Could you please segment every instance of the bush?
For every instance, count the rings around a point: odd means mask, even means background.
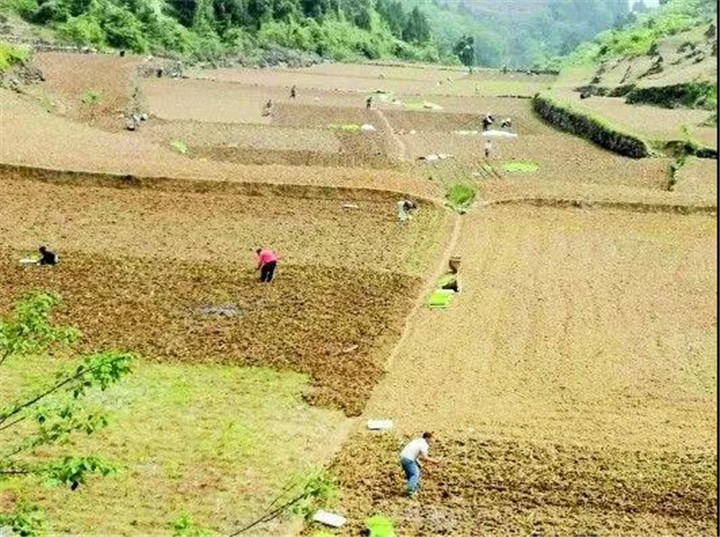
[[[30,59],[30,50],[26,47],[17,47],[4,42],[0,42],[0,74],[12,66],[24,64]]]
[[[102,48],[106,45],[105,34],[98,21],[88,14],[71,18],[65,23],[61,24],[58,28],[62,37],[73,44],[78,45],[92,45],[98,48]]]
[[[710,82],[696,82],[669,86],[638,88],[634,88],[627,94],[626,102],[631,104],[642,103],[650,104],[667,108],[685,107],[712,110],[717,110],[717,86]]]
[[[538,94],[533,99],[532,104],[534,112],[549,123],[558,128],[589,140],[606,149],[631,158],[643,158],[650,155],[650,149],[646,142],[633,134],[627,133],[607,123],[601,118],[575,110],[566,105],[558,103],[549,97]]]
[[[473,185],[466,183],[457,183],[448,188],[446,194],[446,198],[450,206],[457,210],[463,210],[470,206],[474,200],[476,195],[476,191]]]

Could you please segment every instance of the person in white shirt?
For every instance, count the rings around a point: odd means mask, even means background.
[[[440,460],[428,456],[429,444],[432,438],[432,433],[426,431],[421,437],[411,440],[402,450],[400,454],[400,461],[407,480],[406,489],[408,495],[411,496],[418,490],[420,479],[420,465],[419,461],[433,463],[438,463]]]

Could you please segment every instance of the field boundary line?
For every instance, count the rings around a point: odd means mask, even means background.
[[[392,349],[384,366],[385,373],[390,370],[402,346],[409,334],[413,319],[420,309],[424,306],[426,297],[436,284],[438,277],[442,275],[445,270],[449,258],[456,247],[458,242],[462,227],[462,216],[457,214],[453,211],[447,210],[453,220],[451,233],[446,245],[439,258],[435,267],[426,278],[412,308],[403,321],[403,328],[400,337],[396,342]]]
[[[387,130],[389,134],[390,139],[394,142],[398,149],[399,153],[399,158],[400,162],[406,162],[407,159],[406,154],[406,149],[405,145],[396,133],[394,129],[387,118],[384,114],[381,109],[375,109],[374,111]]]
[[[204,179],[161,176],[146,176],[108,172],[98,172],[79,170],[63,170],[18,164],[0,163],[0,171],[7,179],[37,181],[46,183],[126,189],[132,188],[174,192],[207,192],[224,193],[249,196],[279,196],[312,199],[334,199],[350,201],[386,201],[390,197],[409,196],[443,207],[445,202],[439,195],[437,197],[406,190],[395,190],[384,188],[374,188],[367,186],[351,186],[317,185],[297,183],[281,183],[250,181],[238,181],[218,179]]]
[[[685,215],[690,214],[700,214],[717,215],[717,205],[704,205],[661,203],[631,202],[574,199],[570,198],[517,197],[501,199],[480,201],[475,203],[473,207],[486,207],[498,205],[526,205],[538,207],[589,209],[614,209],[640,213],[669,213]]]

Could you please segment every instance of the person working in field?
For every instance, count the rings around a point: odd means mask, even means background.
[[[487,131],[492,125],[494,123],[494,119],[492,115],[489,113],[484,116],[484,117],[482,121],[482,125],[483,131]]]
[[[397,218],[398,222],[403,223],[408,221],[411,217],[410,211],[417,209],[417,205],[413,201],[409,200],[401,200],[397,202]]]
[[[485,141],[484,145],[484,149],[485,157],[489,159],[491,152],[492,148],[492,144],[490,140],[489,139]]]
[[[44,246],[39,247],[40,258],[35,262],[39,265],[48,265],[52,266],[57,264],[59,260],[58,256],[53,252],[49,250]]]
[[[277,262],[277,256],[273,250],[267,248],[265,249],[257,249],[256,253],[258,257],[258,270],[260,270],[260,282],[271,282],[273,277]]]
[[[366,109],[370,109],[372,105],[373,97],[371,96],[369,96],[366,101]]]
[[[501,123],[501,129],[511,129],[512,127],[512,122],[511,118],[505,118]]]
[[[297,98],[296,97],[296,87],[297,86],[293,85],[290,91],[290,97],[293,99]]]
[[[264,107],[262,115],[265,117],[270,116],[272,112],[273,104],[272,105],[272,100],[268,100]]]
[[[432,433],[426,431],[421,437],[414,439],[404,446],[400,454],[400,462],[407,481],[406,486],[406,491],[408,495],[412,497],[417,491],[419,487],[421,475],[420,468],[420,462],[436,463],[440,462],[440,459],[431,458],[428,454],[429,450],[429,444],[432,438]]]

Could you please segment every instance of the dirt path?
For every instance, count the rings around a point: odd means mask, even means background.
[[[407,160],[405,144],[403,142],[397,134],[391,124],[386,117],[382,110],[376,108],[374,111],[384,127],[392,143],[396,149],[399,162],[404,162]]]

